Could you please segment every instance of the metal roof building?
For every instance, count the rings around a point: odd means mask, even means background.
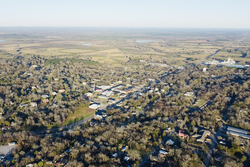
[[[237,132],[242,134],[246,134],[247,136],[248,132],[249,131],[241,129],[230,126],[228,126],[227,129],[227,131],[232,131]]]
[[[227,130],[227,133],[233,135],[238,136],[243,138],[250,139],[250,135],[245,134],[233,131],[231,131]]]

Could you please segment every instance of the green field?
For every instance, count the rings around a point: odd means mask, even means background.
[[[85,107],[80,106],[78,107],[77,107],[74,113],[75,114],[70,114],[66,120],[63,125],[66,125],[74,123],[92,116],[93,114],[94,116],[95,110],[88,108],[90,107],[83,106]]]

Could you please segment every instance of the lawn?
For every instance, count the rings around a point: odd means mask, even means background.
[[[95,112],[96,111],[85,106],[80,106],[78,107],[77,107],[75,112],[73,113],[75,114],[70,114],[66,120],[63,125],[67,125],[72,123],[77,122],[83,119],[85,119],[93,115],[94,115]]]
[[[203,105],[206,101],[202,99],[199,99],[195,104],[194,106],[202,107],[200,106]]]

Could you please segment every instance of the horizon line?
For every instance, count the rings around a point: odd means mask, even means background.
[[[250,30],[250,28],[219,28],[213,27],[214,28],[209,27],[211,28],[201,27],[111,27],[103,26],[105,27],[85,26],[0,26],[0,28],[116,28],[133,29],[231,29],[246,30]]]

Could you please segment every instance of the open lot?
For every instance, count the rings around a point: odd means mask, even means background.
[[[89,107],[84,106],[81,106],[77,107],[74,113],[74,114],[69,115],[66,120],[64,124],[62,125],[65,125],[73,123],[79,121],[83,119],[85,119],[93,115],[94,115],[95,111],[95,110],[89,108]]]

